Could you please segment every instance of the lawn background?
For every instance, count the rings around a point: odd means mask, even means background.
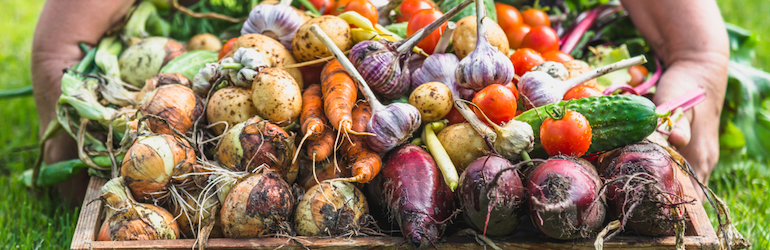
[[[30,96],[0,101],[0,189],[3,193],[0,199],[0,248],[11,249],[63,249],[69,247],[77,219],[78,209],[65,207],[47,191],[34,196],[15,178],[26,168],[32,165],[37,154],[38,129],[39,125],[33,98]],[[730,206],[734,222],[742,233],[753,242],[755,249],[770,249],[770,200],[766,192],[770,189],[770,171],[767,164],[748,162],[737,166],[718,166],[709,184]],[[30,86],[29,57],[34,29],[44,1],[24,1],[0,0],[0,29],[5,32],[0,38],[0,90],[15,89]],[[761,38],[770,39],[770,20],[765,12],[770,9],[770,1],[753,1],[726,0],[718,2],[726,21],[757,32]],[[758,59],[755,66],[770,72],[770,43],[762,41],[757,49]]]

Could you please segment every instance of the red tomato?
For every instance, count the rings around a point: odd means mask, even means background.
[[[523,22],[524,23],[532,27],[542,25],[547,26],[551,25],[549,16],[541,10],[533,8],[525,10],[521,13]]]
[[[602,96],[603,94],[600,90],[595,87],[584,85],[581,84],[572,88],[566,92],[562,100],[578,99],[586,97],[595,96]]]
[[[378,12],[375,5],[368,0],[349,0],[344,6],[342,13],[349,11],[354,11],[360,14],[368,19],[372,24],[376,24],[378,22],[379,16]]]
[[[322,14],[327,14],[331,13],[331,12],[335,6],[335,4],[334,0],[307,0]]]
[[[532,49],[528,48],[522,48],[516,50],[510,57],[514,67],[515,74],[521,76],[525,73],[529,71],[533,68],[545,62],[540,53]]]
[[[442,16],[443,14],[442,12],[436,9],[424,9],[418,11],[414,13],[412,17],[408,22],[407,26],[406,31],[407,36],[410,36],[416,32],[420,29],[428,25]],[[428,54],[432,54],[438,41],[439,41],[444,29],[446,28],[446,23],[443,23],[439,28],[435,30],[422,40],[416,46],[421,48]]]
[[[549,61],[559,62],[562,63],[574,60],[574,58],[570,55],[561,51],[557,50],[552,50],[541,54],[544,60]]]
[[[524,38],[531,29],[530,25],[522,24],[521,25],[515,26],[509,28],[504,30],[509,41],[509,47],[512,49],[517,49],[521,48],[521,44]]]
[[[403,22],[407,22],[413,15],[415,13],[420,10],[425,9],[432,9],[437,7],[430,2],[423,0],[404,0],[398,7],[396,14],[396,22],[398,23]]]
[[[505,31],[516,26],[523,24],[522,17],[521,13],[513,6],[501,3],[495,3],[496,13],[497,17],[497,21],[500,27]]]
[[[527,48],[531,48],[541,53],[557,50],[559,49],[559,38],[555,31],[551,27],[542,25],[540,26],[533,26],[527,34],[522,40],[521,47]]]
[[[569,155],[575,157],[579,157],[585,154],[591,145],[592,130],[588,121],[585,116],[575,111],[567,110],[562,118],[557,120],[550,117],[546,118],[540,128],[540,137],[541,143],[545,151],[551,156],[558,155]]]
[[[231,51],[234,44],[238,38],[239,37],[234,37],[227,41],[219,51],[218,60],[220,60]]]
[[[645,67],[641,65],[636,65],[629,68],[628,67],[628,72],[631,76],[631,80],[627,83],[630,85],[634,87],[638,86],[642,83],[649,73],[646,67]]]
[[[475,94],[472,102],[477,105],[490,120],[495,124],[502,125],[515,117],[517,105],[517,99],[511,90],[500,84],[493,84],[484,88]],[[481,121],[486,121],[483,114],[480,113],[478,109],[472,108]]]
[[[465,119],[456,108],[456,107],[453,106],[450,111],[444,118],[448,120],[448,124],[446,125],[451,125],[464,122],[466,121]]]
[[[503,85],[507,88],[512,92],[517,100],[519,99],[519,93],[516,84],[512,81],[505,85]]]
[[[329,12],[330,15],[338,15],[344,12],[344,9],[346,6],[351,0],[337,0],[334,6]]]

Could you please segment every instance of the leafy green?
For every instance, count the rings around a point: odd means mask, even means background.
[[[403,37],[407,37],[406,33],[406,29],[408,24],[408,22],[403,22],[401,23],[393,23],[386,26],[385,27],[388,31],[392,32],[403,38]]]
[[[173,59],[160,69],[160,73],[180,73],[184,75],[189,79],[193,79],[195,75],[202,68],[207,64],[216,62],[218,58],[218,53],[213,51],[203,50],[196,50],[194,51],[189,51]]]
[[[617,47],[602,46],[602,45],[590,49],[593,53],[593,55],[589,56],[587,61],[592,68],[597,68],[611,64],[631,57],[625,44],[624,44]],[[618,70],[597,78],[597,85],[607,88],[614,83],[620,84],[630,82],[631,77],[627,70]]]

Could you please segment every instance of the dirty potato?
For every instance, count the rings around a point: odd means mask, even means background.
[[[255,77],[252,87],[252,101],[256,109],[259,116],[269,121],[278,125],[287,125],[297,118],[301,111],[302,103],[301,90],[290,74],[282,69],[274,68],[267,68],[260,71]]]
[[[225,130],[226,127],[232,127],[236,124],[243,122],[257,115],[257,110],[251,99],[251,90],[244,88],[231,86],[218,90],[212,94],[206,109],[207,120],[211,123],[222,122],[227,122],[227,126],[224,124],[218,124],[212,127],[212,131],[218,135],[222,134]]]
[[[325,57],[332,56],[331,52],[326,47],[310,30],[310,25],[316,24],[331,38],[340,50],[345,51],[351,48],[353,45],[350,28],[346,21],[338,17],[334,16],[325,15],[319,17],[313,18],[304,23],[296,32],[292,41],[293,55],[298,61],[303,62]]]
[[[409,98],[409,103],[417,108],[421,115],[421,119],[423,123],[438,121],[448,114],[453,106],[451,90],[444,84],[440,82],[427,82],[417,87],[411,94]]]

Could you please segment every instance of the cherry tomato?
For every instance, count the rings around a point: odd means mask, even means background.
[[[330,15],[335,15],[335,16],[340,14],[343,13],[346,6],[351,0],[337,0],[334,6],[329,12]]]
[[[646,67],[645,67],[641,65],[636,65],[629,68],[628,67],[628,72],[631,76],[631,80],[627,83],[630,85],[634,87],[638,86],[642,83],[649,73]]]
[[[526,36],[522,39],[521,46],[525,48],[531,48],[541,53],[544,53],[550,51],[558,50],[559,44],[559,38],[555,31],[551,27],[542,25],[540,26],[533,26]]]
[[[450,111],[444,118],[448,120],[448,124],[446,125],[451,125],[459,123],[465,122],[466,120],[460,113],[456,108],[457,107],[453,106]]]
[[[541,25],[547,26],[551,26],[549,15],[539,9],[531,8],[521,12],[523,23],[533,27]]]
[[[600,90],[595,87],[584,85],[581,84],[572,88],[565,93],[563,100],[577,99],[586,97],[595,96],[602,96],[603,94]]]
[[[505,31],[514,26],[518,26],[523,24],[522,17],[521,13],[513,6],[501,3],[495,3],[496,13],[497,17],[497,21],[500,27]]]
[[[522,48],[516,50],[510,57],[514,67],[515,74],[521,76],[525,73],[529,71],[533,68],[545,62],[540,53],[530,48]]]
[[[368,19],[372,24],[376,24],[378,22],[379,16],[378,12],[375,5],[369,0],[349,0],[344,7],[342,12],[354,11],[360,14]]]
[[[335,4],[334,0],[308,0],[321,14],[325,15],[331,13],[331,12],[335,6]]]
[[[432,9],[437,7],[430,2],[423,0],[404,0],[398,7],[396,14],[396,22],[398,23],[403,22],[407,22],[413,15],[415,13],[420,10],[425,9]]]
[[[220,60],[232,50],[232,48],[238,37],[235,37],[228,40],[219,51],[218,60]]]
[[[406,31],[407,36],[410,36],[416,32],[420,29],[428,25],[439,18],[444,14],[437,9],[424,9],[418,11],[414,13],[412,17],[408,22],[407,26]],[[443,23],[440,28],[436,29],[416,45],[422,49],[428,54],[432,54],[443,32],[446,27],[446,23]]]
[[[516,80],[514,80],[505,85],[504,86],[510,90],[514,95],[517,100],[519,99],[519,93],[516,84],[513,82]]]
[[[551,156],[558,155],[569,155],[575,157],[579,157],[585,154],[591,145],[592,134],[592,130],[586,117],[578,112],[570,110],[566,111],[561,119],[554,119],[550,117],[546,118],[540,128],[540,141],[545,151]]]
[[[521,45],[523,39],[531,29],[530,25],[522,24],[504,29],[504,31],[509,41],[509,47],[512,49],[517,49],[522,48]]]
[[[517,99],[511,90],[500,84],[493,84],[484,88],[475,94],[472,102],[477,105],[490,120],[495,124],[502,125],[515,117],[517,105]],[[486,121],[483,114],[480,113],[478,109],[472,108],[481,121]]]
[[[574,60],[574,58],[570,55],[561,51],[557,50],[552,50],[541,54],[544,60],[549,61],[559,62],[562,63]]]

